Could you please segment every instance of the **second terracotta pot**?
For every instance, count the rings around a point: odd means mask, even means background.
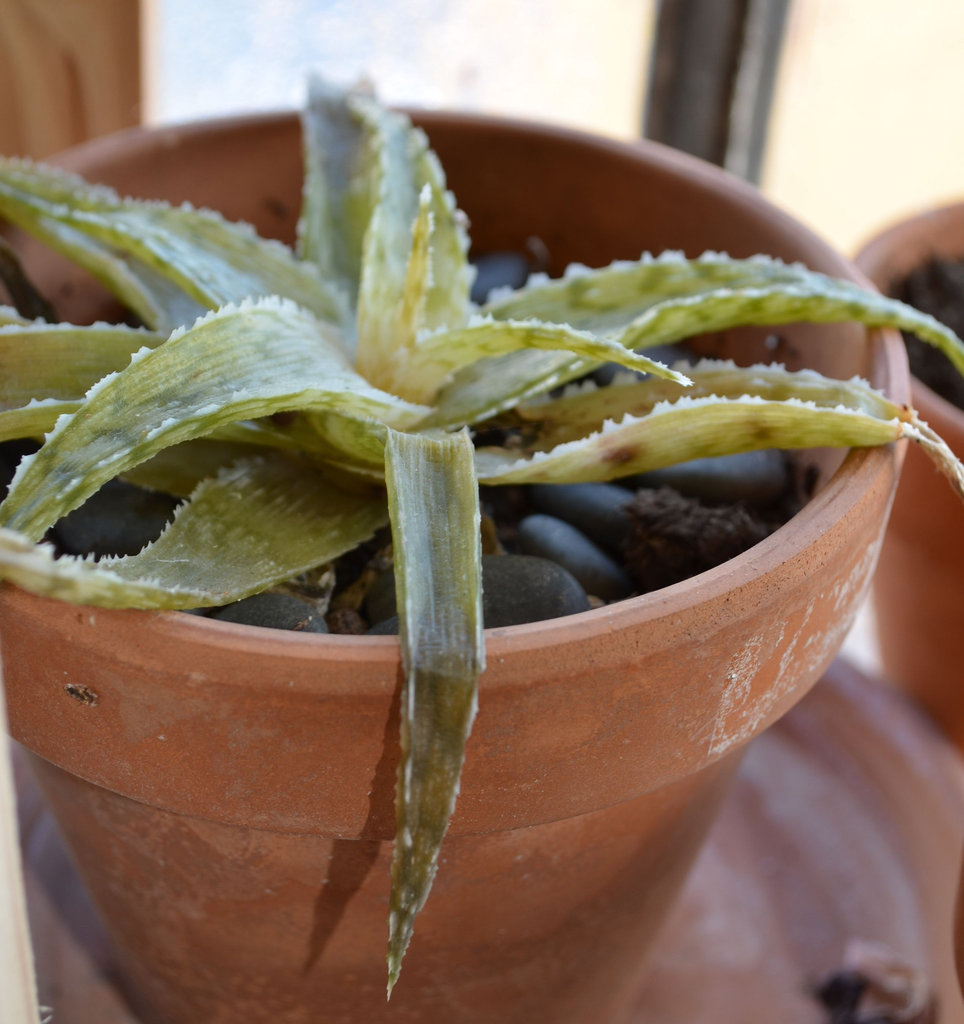
[[[38,777],[112,934],[146,1021],[208,1024],[614,1024],[624,1019],[659,928],[708,830],[745,744],[792,706],[815,683],[838,649],[869,584],[897,475],[897,449],[811,455],[821,489],[801,513],[761,544],[723,566],[657,593],[563,619],[487,632],[487,668],[458,804],[434,884],[390,1004],[385,1002],[385,959],[400,672],[395,638],[288,635],[173,613],[153,614],[72,607],[6,587],[0,589],[0,636],[13,735],[33,752]],[[766,252],[850,277],[848,263],[751,189],[714,169],[653,146],[619,144],[558,130],[481,119],[423,115],[481,250],[522,249],[537,238],[555,274],[572,260],[596,264],[650,250]],[[129,193],[214,205],[290,242],[300,190],[299,127],[294,117],[271,117],[131,134],[89,145],[65,159],[70,166]],[[906,364],[898,337],[846,325],[781,329],[776,357],[844,377],[860,372],[901,401],[907,398]],[[103,299],[75,272],[25,245],[31,267],[65,314],[95,316]],[[748,331],[705,339],[707,349],[752,361],[774,353],[766,331]]]
[[[949,736],[964,751],[964,657],[961,652],[962,606],[964,602],[964,532],[959,501],[921,451],[912,448],[908,453],[873,588],[873,602],[884,675],[908,690],[927,710]],[[933,209],[895,224],[868,242],[855,261],[881,291],[888,294],[913,270],[935,257],[964,259],[964,207],[963,203]],[[912,399],[922,418],[944,438],[959,457],[964,457],[964,412],[916,379],[912,380]]]

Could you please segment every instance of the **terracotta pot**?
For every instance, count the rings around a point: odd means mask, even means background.
[[[873,602],[884,675],[908,690],[922,704],[960,748],[964,750],[964,695],[961,691],[960,608],[964,593],[964,543],[959,502],[919,450],[911,449],[907,457],[873,588]],[[885,294],[914,268],[934,256],[964,258],[964,203],[932,210],[898,223],[869,241],[857,256],[857,264]],[[964,412],[914,378],[911,397],[922,418],[938,431],[959,457],[964,455]]]
[[[419,920],[400,983],[386,1007],[384,957],[400,676],[395,639],[290,635],[190,617],[69,607],[6,587],[0,594],[0,631],[13,734],[32,751],[42,786],[110,929],[146,1017],[153,1021],[307,1024],[317,1021],[602,1024],[624,1020],[648,952],[718,809],[745,744],[797,702],[830,663],[868,586],[895,483],[900,452],[887,449],[812,455],[824,485],[802,512],[763,543],[723,566],[663,591],[572,617],[487,633],[488,661],[459,801],[433,893]],[[523,248],[533,235],[546,244],[554,272],[573,259],[593,264],[669,247],[771,253],[853,277],[848,263],[746,186],[709,167],[654,146],[621,144],[545,128],[435,114],[420,117],[470,218],[478,249]],[[281,115],[154,132],[134,132],[86,146],[63,159],[71,167],[132,193],[205,202],[290,240],[301,183],[298,121]],[[906,365],[898,337],[849,327],[787,328],[777,349],[784,358],[846,377],[858,371],[905,400]],[[32,249],[29,259],[64,312],[96,314],[98,299],[76,274]],[[707,338],[707,348],[757,358],[772,350],[763,331]]]

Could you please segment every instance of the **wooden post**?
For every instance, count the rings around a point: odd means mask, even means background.
[[[720,165],[754,182],[759,180],[773,90],[789,0],[661,0],[652,52],[644,131],[646,136]]]
[[[89,138],[138,123],[141,119],[142,77],[142,25],[148,0],[0,0],[0,154],[42,157]]]

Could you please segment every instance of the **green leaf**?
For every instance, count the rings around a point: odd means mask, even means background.
[[[402,702],[401,760],[396,801],[397,827],[393,863],[389,930],[389,995],[399,975],[402,959],[412,934],[415,917],[424,904],[436,872],[439,848],[454,808],[467,741],[476,710],[478,678],[484,667],[484,647],[482,638],[480,517],[471,443],[465,432],[439,439],[390,431],[386,448],[386,473],[393,538],[403,667],[406,678]]]
[[[812,370],[791,374],[779,367],[738,367],[733,364],[705,361],[691,368],[693,394],[669,395],[666,382],[636,382],[601,390],[583,389],[525,410],[533,425],[526,430],[526,444],[518,451],[483,448],[476,452],[479,481],[489,484],[606,480],[659,468],[696,458],[767,448],[838,447],[881,445],[916,432],[908,412],[858,380],[840,381],[823,378]]]
[[[59,417],[76,412],[86,391],[101,378],[124,367],[139,349],[158,345],[164,338],[154,333],[121,325],[97,324],[87,327],[10,318],[5,324],[0,310],[0,407],[0,441],[26,437],[40,437],[52,429]]]
[[[298,226],[298,253],[302,259],[313,262],[326,280],[337,281],[353,306],[357,301],[364,234],[372,213],[371,192],[364,169],[365,137],[361,120],[353,110],[346,93],[315,75],[309,81],[308,103],[302,117],[303,151],[305,168],[301,215]]]
[[[741,367],[732,362],[705,359],[686,367],[691,384],[685,387],[671,381],[654,377],[640,378],[631,374],[617,374],[606,387],[598,387],[589,381],[571,385],[558,397],[533,401],[514,410],[516,421],[523,431],[530,451],[543,451],[601,431],[608,422],[618,422],[627,416],[640,417],[651,413],[657,405],[672,403],[684,397],[695,399],[716,396],[723,400],[751,396],[777,402],[793,398],[830,408],[841,406],[885,420],[901,417],[902,409],[857,378],[846,381],[826,377],[812,370],[791,372],[776,364]]]
[[[298,408],[327,409],[356,421],[359,439],[346,433],[339,440],[365,442],[364,453],[382,441],[386,423],[408,424],[426,412],[369,386],[348,364],[331,327],[290,303],[265,300],[213,312],[155,349],[141,353],[124,371],[103,379],[91,389],[78,412],[59,421],[38,453],[22,462],[0,511],[0,521],[38,540],[51,525],[108,481],[171,445],[208,434],[225,424]]]
[[[673,253],[635,263],[617,263],[599,270],[575,269],[557,282],[535,282],[519,292],[486,304],[482,311],[500,319],[535,315],[547,320],[563,320],[580,329],[600,331],[628,348],[640,349],[680,341],[697,334],[753,324],[773,325],[790,322],[839,322],[851,320],[870,326],[911,330],[944,352],[964,372],[964,346],[954,333],[932,318],[899,302],[836,279],[766,257],[736,260],[712,252],[692,261]],[[556,353],[519,352],[464,369],[440,393],[432,423],[439,425],[476,422],[588,371],[594,364]]]
[[[173,609],[225,604],[279,583],[356,547],[388,520],[383,494],[343,491],[303,461],[278,457],[244,460],[201,483],[159,539],[136,555],[94,562],[65,556],[55,559],[49,545],[35,545],[20,532],[0,527],[0,576],[32,592],[76,603],[120,608]]]
[[[507,353],[515,353],[525,349],[563,351],[595,362],[612,361],[634,370],[654,374],[685,385],[687,376],[623,345],[619,339],[613,340],[560,324],[535,321],[497,321],[490,318],[472,318],[465,327],[439,331],[419,338],[405,365],[405,393],[413,399],[428,402],[445,379],[456,371],[473,363]],[[435,421],[434,413],[426,422],[432,425]]]
[[[174,207],[159,201],[122,199],[110,189],[91,185],[64,171],[23,160],[0,159],[0,215],[35,235],[93,273],[151,327],[165,332],[192,321],[199,310],[215,308],[247,299],[281,294],[330,322],[342,325],[348,322],[348,307],[342,294],[322,279],[313,266],[297,261],[291,251],[281,243],[260,238],[249,226],[228,222],[217,213],[185,205]]]
[[[125,472],[122,477],[130,483],[177,497],[188,497],[201,482],[244,460],[279,457],[272,449],[239,442],[216,440],[206,437],[180,443],[164,449],[145,462]]]
[[[366,177],[371,191],[372,211],[364,239],[358,305],[358,369],[368,380],[390,390],[396,386],[395,373],[403,363],[405,350],[414,344],[414,334],[420,327],[458,326],[468,317],[471,274],[467,261],[468,242],[453,200],[444,190],[444,176],[436,158],[430,153],[425,135],[400,114],[391,112],[356,94],[349,101],[365,126],[367,146]],[[407,308],[409,316],[399,317],[401,308]]]
[[[159,334],[121,325],[99,324],[88,326],[33,321],[28,323],[0,325],[0,405],[9,408],[48,398],[79,399],[101,378],[126,366],[135,352],[145,347],[154,348],[164,340]]]
[[[24,438],[39,438],[51,430],[60,417],[74,413],[82,404],[80,400],[65,400],[50,399],[29,402],[26,406],[0,411],[0,442]]]

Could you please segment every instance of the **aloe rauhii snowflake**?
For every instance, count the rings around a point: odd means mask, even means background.
[[[454,800],[484,664],[477,484],[605,480],[703,456],[770,447],[881,445],[905,436],[923,444],[964,495],[964,472],[945,446],[916,416],[859,381],[828,380],[813,372],[708,361],[673,369],[646,356],[645,349],[736,325],[849,320],[908,329],[941,348],[964,371],[964,344],[933,319],[876,293],[765,257],[737,261],[715,253],[691,261],[672,253],[592,270],[575,266],[560,280],[533,278],[523,289],[473,304],[466,227],[423,133],[361,91],[341,92],[316,81],[304,120],[306,186],[296,252],[208,211],[123,198],[57,170],[14,159],[0,162],[0,216],[67,254],[105,283],[145,326],[77,326],[30,319],[0,307],[0,440],[42,436],[40,451],[22,461],[0,510],[0,576],[35,592],[85,604],[159,610],[224,605],[339,558],[391,522],[405,684],[389,935],[389,992],[430,886]],[[136,555],[99,560],[55,556],[42,539],[54,523],[119,474],[185,498],[161,538]],[[524,426],[522,447],[474,447],[468,430],[510,410]],[[562,389],[607,361],[632,370],[603,389],[585,383]]]

